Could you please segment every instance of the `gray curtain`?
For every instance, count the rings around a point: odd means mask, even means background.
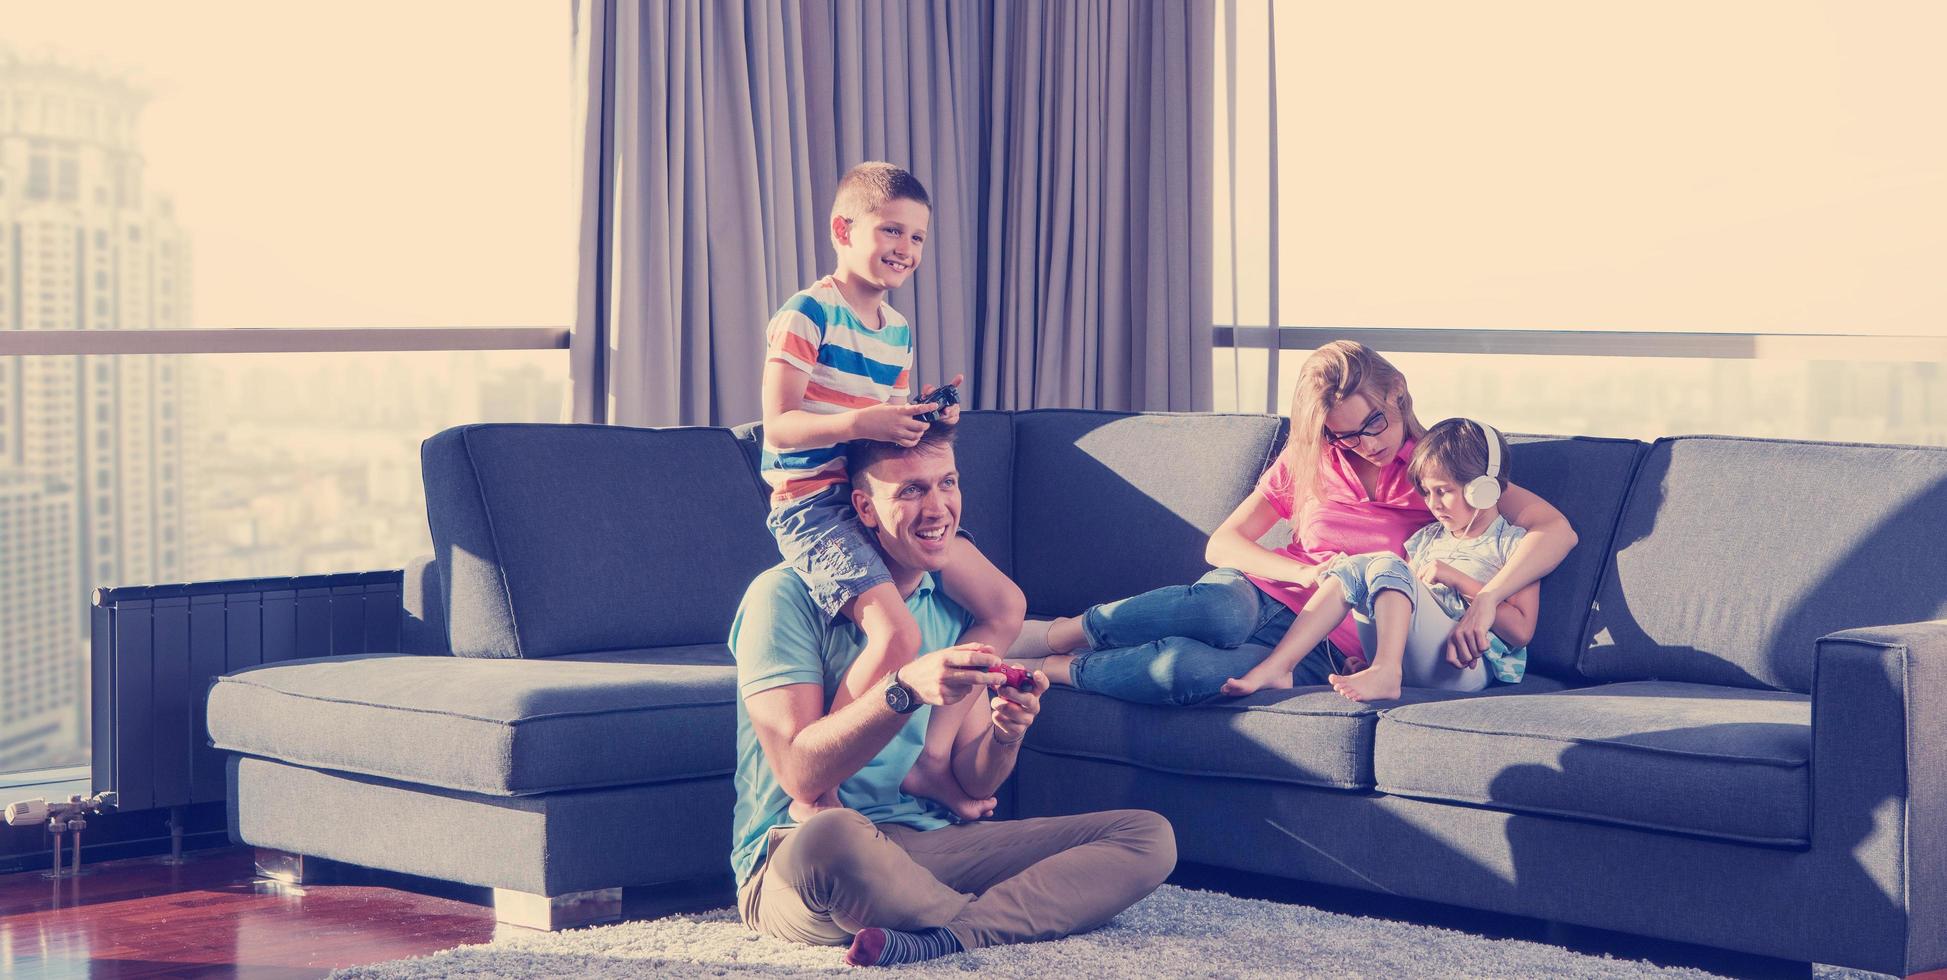
[[[935,207],[924,266],[890,301],[916,324],[918,379],[929,384],[966,372],[965,396],[978,408],[1076,407],[1201,410],[1210,408],[1210,167],[1214,2],[949,3],[842,0],[579,0],[575,7],[580,224],[577,318],[572,353],[577,419],[638,425],[733,424],[757,418],[764,326],[781,301],[835,265],[824,223],[837,177],[857,161],[886,158],[909,168],[928,186]]]

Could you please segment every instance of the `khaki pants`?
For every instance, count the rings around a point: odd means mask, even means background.
[[[965,948],[1057,938],[1099,926],[1155,889],[1172,871],[1177,857],[1173,831],[1166,819],[1150,811],[1124,810],[1034,819],[953,825],[924,833],[897,825],[876,826],[854,809],[823,810],[801,825],[772,829],[767,857],[739,890],[739,911],[749,928],[783,939],[815,945],[844,945],[860,929],[871,926],[911,931],[944,925]]]

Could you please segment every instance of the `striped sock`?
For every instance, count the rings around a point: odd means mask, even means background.
[[[887,966],[927,960],[963,951],[963,946],[944,926],[909,932],[868,926],[855,935],[846,957],[847,963],[854,966]]]

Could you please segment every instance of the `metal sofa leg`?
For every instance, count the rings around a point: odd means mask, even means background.
[[[253,856],[257,875],[287,884],[301,885],[318,883],[323,880],[328,868],[336,864],[325,859],[261,847],[257,847]]]
[[[547,896],[499,888],[494,889],[494,904],[497,923],[533,929],[551,931],[620,920],[622,908],[622,888],[614,887]]]

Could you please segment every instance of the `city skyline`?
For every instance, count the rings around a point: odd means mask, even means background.
[[[96,587],[394,568],[429,549],[415,447],[421,438],[446,426],[477,420],[555,421],[566,411],[566,358],[556,351],[282,355],[105,355],[0,357],[0,773],[85,764],[88,751],[88,595]],[[197,279],[189,232],[178,223],[171,199],[150,180],[139,134],[147,95],[121,77],[63,62],[26,59],[0,45],[0,330],[143,330],[192,326]]]
[[[75,602],[79,584],[173,580],[187,576],[185,380],[176,356],[9,357],[0,360],[0,474],[8,478],[9,536],[36,546],[13,549],[0,573],[0,599],[9,615],[0,710],[0,769],[75,764],[86,746],[85,602]],[[144,94],[121,78],[56,62],[26,60],[0,49],[0,328],[11,330],[146,330],[186,326],[189,315],[190,248],[167,199],[147,188],[137,132]],[[69,529],[57,542],[47,533],[54,525]]]

